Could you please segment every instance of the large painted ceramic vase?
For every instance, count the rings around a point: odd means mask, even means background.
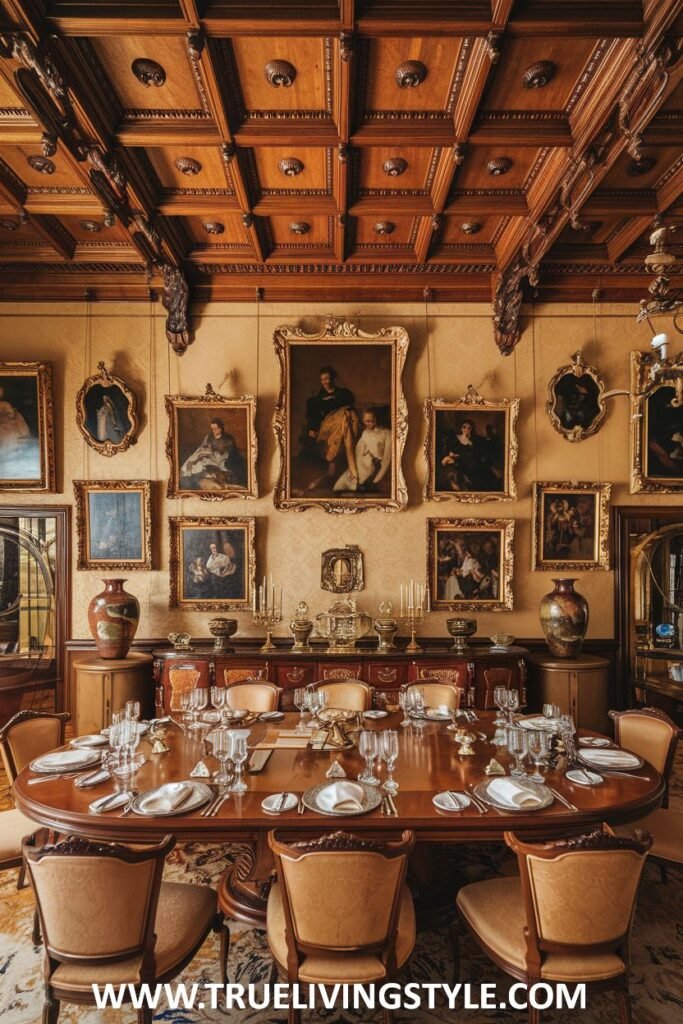
[[[139,600],[124,590],[125,579],[103,579],[104,590],[93,598],[88,607],[88,620],[100,657],[104,659],[118,659],[126,657],[136,632],[140,615]]]
[[[543,597],[540,606],[540,619],[548,648],[553,655],[559,658],[575,658],[580,654],[587,629],[589,613],[588,604],[585,598],[574,589],[575,578],[553,579],[555,586],[553,591]]]

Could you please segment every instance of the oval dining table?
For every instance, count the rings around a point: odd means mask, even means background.
[[[393,775],[400,786],[394,797],[397,816],[385,816],[379,808],[359,816],[327,816],[307,809],[302,815],[296,809],[276,815],[265,812],[260,805],[267,795],[286,791],[300,796],[310,787],[324,783],[332,761],[339,761],[349,779],[355,779],[365,766],[357,750],[273,749],[262,772],[244,775],[249,789],[242,795],[230,795],[215,816],[201,816],[201,809],[168,817],[145,817],[132,813],[123,816],[121,809],[96,815],[88,810],[92,801],[114,790],[111,779],[93,789],[78,789],[72,779],[57,778],[31,785],[37,775],[27,767],[16,778],[14,792],[18,808],[37,823],[59,833],[127,843],[156,842],[170,832],[180,841],[197,840],[208,842],[245,844],[245,850],[221,881],[220,899],[223,909],[236,919],[263,927],[268,880],[272,866],[265,837],[272,828],[290,842],[341,829],[376,839],[408,829],[414,831],[418,843],[475,843],[500,841],[509,829],[527,840],[545,840],[589,831],[601,823],[621,824],[641,818],[660,805],[664,791],[663,778],[649,763],[631,773],[606,776],[601,784],[591,787],[571,783],[562,772],[562,762],[546,772],[546,783],[578,809],[571,810],[557,798],[546,808],[530,812],[478,811],[473,803],[461,813],[441,812],[432,802],[433,795],[444,790],[469,792],[470,787],[488,778],[484,770],[493,757],[509,771],[512,759],[505,748],[493,745],[494,713],[479,711],[478,720],[464,727],[475,734],[473,755],[462,756],[453,735],[441,721],[401,727],[400,712],[376,721],[364,720],[363,727],[374,729],[397,728],[400,750]],[[170,726],[165,737],[169,752],[153,755],[150,742],[143,738],[138,749],[148,759],[136,774],[135,786],[141,793],[167,782],[185,780],[201,758],[213,772],[218,766],[196,733]],[[250,723],[249,747],[274,741],[279,730],[292,730],[298,721],[297,714],[286,713],[282,721]]]

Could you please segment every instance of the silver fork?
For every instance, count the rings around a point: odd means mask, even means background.
[[[474,785],[470,784],[468,787],[470,798],[472,802],[481,815],[489,812],[489,808],[479,797],[474,794]]]
[[[209,816],[213,808],[220,798],[221,796],[220,792],[216,791],[211,798],[208,804],[204,807],[200,813],[200,816]]]
[[[217,815],[224,802],[226,802],[230,795],[229,791],[228,793],[223,793],[208,815],[212,817]]]

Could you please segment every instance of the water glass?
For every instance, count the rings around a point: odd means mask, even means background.
[[[543,716],[548,719],[560,719],[561,711],[559,705],[551,703],[545,703],[542,710]]]
[[[401,689],[399,692],[399,705],[403,713],[403,719],[400,724],[403,728],[412,724],[410,717],[410,712],[412,709],[412,695],[410,691],[406,689]]]
[[[536,783],[541,784],[545,781],[540,769],[544,762],[548,749],[548,734],[542,730],[533,730],[528,733],[527,743],[528,745],[528,754],[533,762],[534,766],[534,772],[530,777],[530,781]]]
[[[115,726],[116,744],[120,751],[119,764],[113,771],[116,776],[125,778],[133,775],[139,766],[135,759],[135,752],[140,741],[140,733],[135,720],[125,718]]]
[[[191,691],[192,695],[191,703],[192,721],[189,727],[190,730],[201,730],[205,725],[199,720],[201,713],[208,707],[209,699],[208,690],[204,687],[197,687]]]
[[[378,736],[377,732],[370,730],[361,730],[359,737],[359,753],[366,763],[366,768],[358,777],[358,781],[374,786],[379,786],[380,780],[373,774],[374,762],[378,755]]]
[[[307,704],[308,691],[304,688],[295,688],[293,700],[295,707],[300,711],[300,718],[296,728],[296,733],[303,733],[306,729],[304,721],[304,715],[308,705]]]
[[[130,700],[126,702],[124,712],[126,719],[137,721],[139,720],[141,711],[140,702],[136,700]]]
[[[508,689],[507,692],[505,709],[508,717],[508,724],[511,728],[513,724],[513,715],[518,710],[520,699],[518,690],[514,689]]]
[[[523,778],[527,778],[527,774],[522,763],[527,754],[528,750],[527,744],[528,734],[526,730],[512,727],[507,729],[507,746],[514,759],[514,765],[510,772],[511,777]]]
[[[247,791],[247,785],[243,777],[243,766],[248,754],[247,741],[247,737],[236,731],[231,731],[230,738],[229,757],[235,767],[235,780],[231,787],[231,791],[236,794],[241,794]]]
[[[398,791],[399,785],[393,778],[393,772],[399,751],[398,744],[398,733],[394,730],[385,730],[380,734],[379,745],[379,752],[387,768],[387,778],[383,786],[386,791],[390,793]]]
[[[499,685],[494,688],[493,695],[494,704],[498,707],[499,713],[494,720],[494,724],[501,725],[505,723],[506,696],[509,691],[505,686]]]

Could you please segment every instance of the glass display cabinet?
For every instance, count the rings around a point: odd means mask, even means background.
[[[615,605],[619,646],[619,678],[624,682],[623,703],[627,706],[632,703],[659,706],[683,725],[683,510],[679,507],[621,507],[614,508],[617,552]]]

